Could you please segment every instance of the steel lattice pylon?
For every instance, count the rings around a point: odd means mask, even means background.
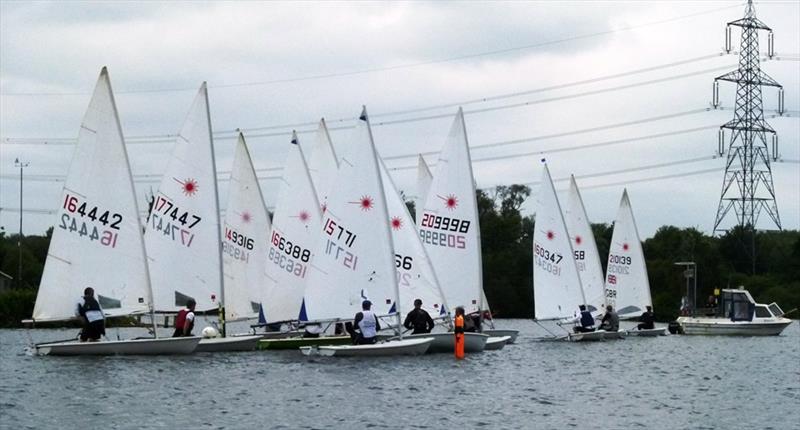
[[[782,113],[783,87],[762,71],[760,67],[758,30],[768,30],[768,55],[773,56],[773,31],[756,17],[752,0],[748,0],[744,18],[728,23],[726,29],[726,50],[730,52],[731,26],[740,27],[742,32],[738,69],[718,77],[714,80],[714,107],[719,105],[719,80],[737,83],[735,112],[733,119],[720,127],[719,155],[723,155],[725,129],[730,130],[731,137],[727,157],[726,168],[719,205],[713,231],[726,231],[720,225],[733,208],[736,215],[737,225],[755,230],[761,210],[765,210],[779,230],[781,225],[775,197],[767,137],[767,133],[772,136],[772,158],[777,159],[777,135],[764,118],[762,103],[762,86],[770,86],[779,88],[778,112]]]

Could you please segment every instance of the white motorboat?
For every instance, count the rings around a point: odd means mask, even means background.
[[[189,354],[195,351],[201,338],[193,335],[193,337],[163,338],[132,339],[116,341],[82,342],[76,341],[45,343],[35,345],[36,353],[40,355],[66,356],[87,355],[166,355]]]
[[[503,337],[508,336],[509,338],[507,341],[508,344],[514,344],[518,336],[519,332],[518,330],[498,329],[485,329],[481,332],[490,336],[491,337]]]
[[[381,343],[366,345],[319,346],[305,346],[300,348],[302,353],[307,356],[313,355],[347,357],[365,357],[386,356],[409,355],[420,355],[425,353],[434,340],[428,337],[428,338],[394,340]]]
[[[226,352],[247,351],[251,351],[255,350],[259,340],[263,337],[259,335],[249,335],[245,336],[241,335],[236,335],[234,336],[206,338],[202,338],[196,348],[195,352]]]
[[[718,315],[709,317],[701,317],[681,316],[677,320],[683,334],[694,335],[726,335],[749,336],[768,336],[779,335],[793,321],[782,316],[785,314],[775,302],[768,305],[756,303],[748,291],[743,289],[724,289],[721,294]]]
[[[409,335],[404,337],[411,339],[420,338],[432,338],[434,340],[427,352],[430,353],[453,353],[455,346],[455,337],[451,331],[446,333],[439,333],[417,334]],[[465,335],[465,342],[464,347],[465,353],[475,353],[484,351],[490,336],[486,334],[467,332]]]
[[[500,350],[504,348],[507,343],[509,343],[511,336],[495,336],[493,337],[489,337],[486,342],[485,350]]]

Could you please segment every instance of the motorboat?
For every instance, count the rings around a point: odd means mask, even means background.
[[[720,305],[716,310],[716,315],[710,316],[682,316],[677,319],[682,334],[695,335],[726,335],[749,336],[772,336],[779,335],[793,321],[784,317],[785,314],[779,306],[774,302],[768,305],[756,303],[748,291],[741,288],[739,289],[723,289],[720,299]]]

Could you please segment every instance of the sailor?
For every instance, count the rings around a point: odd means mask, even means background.
[[[455,310],[454,328],[455,342],[455,357],[458,359],[463,359],[464,357],[465,329],[464,328],[465,323],[465,319],[464,315],[465,313],[464,308],[459,306]]]
[[[99,340],[101,336],[105,335],[104,316],[103,311],[99,303],[94,297],[94,289],[88,286],[84,291],[84,295],[77,305],[76,315],[83,317],[84,325],[80,335],[80,342],[90,341],[95,342]]]
[[[600,329],[605,331],[616,332],[619,330],[619,318],[617,314],[613,309],[612,305],[606,305],[606,312],[601,321]]]
[[[596,330],[594,326],[595,322],[593,317],[589,311],[587,310],[585,305],[579,305],[579,314],[569,322],[576,323],[576,325],[574,328],[575,332],[592,332]]]
[[[192,336],[192,330],[194,326],[195,314],[194,312],[196,305],[195,299],[189,299],[186,304],[186,307],[177,314],[175,321],[175,330],[172,337],[183,337]]]
[[[654,315],[652,311],[652,306],[646,306],[646,311],[640,316],[639,320],[641,323],[637,325],[637,330],[648,329],[653,329],[655,328],[654,324],[655,320]]]
[[[377,333],[380,329],[380,325],[377,317],[371,310],[371,302],[365,299],[362,303],[362,312],[358,312],[355,316],[353,325],[356,327],[356,331],[355,344],[374,344],[377,340]]]
[[[414,304],[414,309],[408,313],[403,324],[406,329],[413,329],[412,334],[423,334],[430,333],[435,325],[431,317],[428,312],[421,308],[422,304],[422,299],[415,299]]]

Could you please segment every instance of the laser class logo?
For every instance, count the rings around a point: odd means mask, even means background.
[[[185,195],[190,197],[195,195],[199,188],[198,182],[195,179],[189,178],[183,181],[176,178],[173,178],[176,182],[180,184],[182,188],[182,190]]]

